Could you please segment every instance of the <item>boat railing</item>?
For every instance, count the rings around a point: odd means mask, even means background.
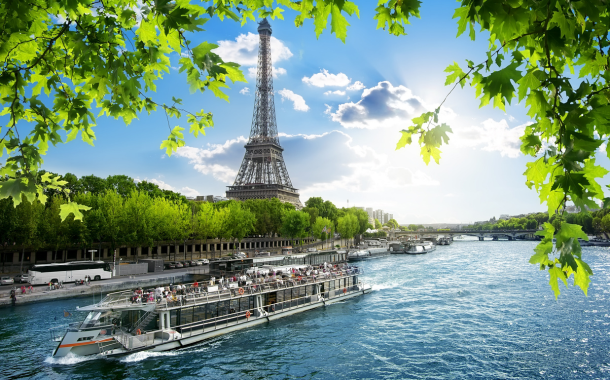
[[[328,289],[321,293],[309,294],[302,296],[284,300],[266,305],[256,308],[245,309],[228,313],[228,314],[199,321],[179,326],[176,329],[181,333],[183,338],[236,325],[250,321],[254,319],[270,317],[276,314],[290,311],[305,306],[334,298],[346,296],[361,289],[362,282],[337,289]]]
[[[264,278],[255,278],[253,284],[238,286],[236,282],[229,283],[227,288],[222,288],[216,291],[207,292],[205,287],[188,287],[186,294],[178,294],[174,297],[168,299],[163,297],[157,300],[157,308],[166,309],[202,303],[208,303],[211,301],[220,301],[230,299],[244,295],[262,294],[267,291],[277,289],[285,289],[301,285],[318,284],[330,280],[347,277],[363,273],[362,269],[357,267],[347,268],[348,269],[319,273],[318,275],[287,277],[289,278],[277,278],[273,280],[259,282],[255,280],[264,280]]]

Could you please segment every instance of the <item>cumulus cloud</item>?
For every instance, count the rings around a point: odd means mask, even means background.
[[[247,34],[240,34],[234,41],[228,40],[218,41],[219,47],[213,51],[221,56],[223,60],[237,63],[248,68],[248,76],[256,79],[257,71],[259,40],[259,36],[250,32]],[[293,54],[287,46],[281,41],[272,36],[270,41],[271,47],[272,64],[291,58]],[[272,74],[274,78],[287,73],[285,69],[274,65],[272,69]]]
[[[336,95],[343,96],[347,93],[345,91],[337,90],[335,91],[328,91],[324,92],[324,95],[330,96],[331,95]]]
[[[162,180],[158,179],[150,179],[146,178],[142,181],[139,177],[134,180],[137,182],[147,181],[156,185],[161,189],[165,190],[169,190],[183,195],[189,197],[195,197],[201,194],[196,190],[186,186],[179,189],[169,184]]]
[[[249,94],[249,88],[247,87],[245,87],[239,91],[240,94],[247,95]]]
[[[343,73],[333,74],[329,73],[327,69],[323,69],[320,73],[315,74],[310,77],[303,77],[302,80],[303,82],[316,87],[344,87],[350,85],[351,79],[347,77],[347,75]]]
[[[303,97],[297,94],[290,90],[284,88],[278,92],[281,96],[283,101],[287,99],[293,102],[293,108],[298,111],[303,111],[305,112],[309,110],[309,106],[306,103]]]
[[[365,86],[362,82],[358,81],[356,81],[356,82],[346,88],[346,90],[351,91],[357,91],[365,88]]]
[[[287,72],[284,68],[278,67],[276,69],[275,65],[272,69],[272,74],[273,78],[277,78],[278,76],[287,74]],[[257,67],[251,67],[249,68],[248,69],[248,76],[252,78],[256,78],[257,76]]]
[[[233,182],[236,176],[239,163],[244,152],[243,145],[247,140],[245,137],[241,136],[234,139],[228,140],[223,144],[209,144],[207,149],[198,148],[186,146],[178,149],[175,155],[179,157],[187,158],[195,170],[205,175],[210,175],[217,180],[229,184]]]
[[[521,143],[520,139],[525,129],[531,122],[512,128],[509,127],[508,122],[504,119],[497,121],[491,119],[487,119],[479,125],[454,128],[453,142],[462,146],[471,147],[478,147],[485,151],[493,151],[498,152],[503,156],[515,158],[520,155],[520,147]]]
[[[240,34],[234,41],[226,40],[218,41],[219,47],[213,51],[222,57],[226,61],[234,62],[244,66],[256,66],[258,62],[258,56],[259,36],[250,32],[247,34]],[[270,41],[271,49],[272,62],[275,63],[280,61],[289,59],[293,55],[289,48],[285,46],[283,42],[272,36]]]
[[[375,193],[415,186],[437,186],[438,182],[422,172],[411,170],[406,162],[402,165],[391,162],[389,156],[378,152],[370,146],[356,144],[350,135],[342,131],[334,131],[318,134],[288,134],[280,133],[282,145],[285,149],[284,156],[294,185],[301,188],[302,198],[319,195],[323,191],[341,191]],[[311,154],[311,152],[324,152],[324,154]],[[307,156],[306,160],[300,159]]]
[[[413,94],[411,90],[401,85],[397,86],[393,86],[389,81],[380,82],[374,87],[366,89],[362,92],[361,99],[356,103],[350,102],[339,105],[337,111],[332,114],[332,120],[338,122],[345,128],[360,128],[373,129],[383,127],[403,127],[415,116],[425,111],[426,108],[421,99]]]

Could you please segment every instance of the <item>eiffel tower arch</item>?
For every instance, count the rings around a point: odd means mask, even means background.
[[[283,149],[280,144],[279,140],[275,113],[270,40],[272,32],[271,27],[267,20],[263,19],[259,24],[258,30],[260,39],[259,47],[255,101],[251,130],[248,142],[245,146],[246,152],[233,185],[228,187],[226,194],[227,198],[240,200],[277,198],[281,201],[294,204],[298,209],[302,208],[299,196],[298,190],[293,187],[283,158]]]

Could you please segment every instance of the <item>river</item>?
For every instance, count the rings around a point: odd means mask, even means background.
[[[364,280],[373,284],[373,293],[361,297],[223,336],[197,345],[166,353],[138,353],[119,359],[77,358],[50,359],[53,346],[48,333],[49,327],[82,318],[74,307],[92,302],[89,297],[13,307],[0,308],[0,378],[65,379],[193,379],[197,378],[228,379],[491,379],[503,378],[520,379],[610,379],[610,248],[583,248],[584,257],[594,271],[587,298],[579,289],[562,287],[562,293],[556,302],[548,283],[548,275],[527,262],[535,242],[457,241],[450,246],[439,246],[435,252],[419,256],[395,255],[360,263],[365,271]],[[63,310],[74,312],[72,317],[64,318]]]

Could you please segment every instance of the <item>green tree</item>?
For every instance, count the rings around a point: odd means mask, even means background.
[[[318,216],[315,222],[312,227],[312,232],[314,237],[323,241],[333,237],[333,231],[334,225],[329,219]]]
[[[256,219],[255,215],[248,209],[242,206],[242,202],[236,202],[229,205],[228,209],[229,211],[227,225],[229,229],[229,233],[233,241],[234,250],[236,249],[235,240],[241,243],[242,239],[254,230]]]
[[[375,225],[375,229],[381,229],[382,227],[382,226],[380,222],[376,217],[374,221]]]
[[[43,213],[44,207],[39,201],[28,202],[24,199],[15,209],[15,222],[14,237],[16,244],[21,246],[22,248],[20,263],[20,272],[23,273],[23,266],[26,247],[36,251],[40,244],[39,236],[41,232],[39,229],[39,225],[40,217]]]
[[[291,241],[297,238],[301,238],[306,236],[306,232],[310,222],[310,218],[309,214],[301,211],[293,210],[288,210],[284,212],[282,219],[281,233],[283,236],[290,237]]]

